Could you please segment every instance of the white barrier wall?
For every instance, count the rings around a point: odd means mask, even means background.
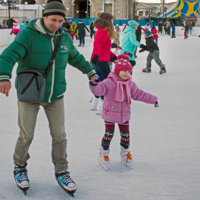
[[[0,29],[0,47],[3,46],[8,45],[13,42],[14,38],[15,38],[15,35],[10,35],[11,29]]]
[[[10,35],[11,29],[0,29],[0,47],[3,46],[8,45],[13,42],[13,41],[15,37],[15,35]],[[192,36],[199,36],[200,34],[200,27],[193,27],[192,34]],[[176,27],[176,36],[184,36],[184,30],[180,30],[184,28],[182,27]],[[86,30],[86,35],[89,36],[89,34]],[[123,28],[123,26],[120,26],[121,31]],[[122,35],[125,33],[121,32]],[[157,26],[156,28],[158,28]]]

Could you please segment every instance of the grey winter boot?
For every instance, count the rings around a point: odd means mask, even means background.
[[[161,67],[161,70],[158,72],[161,74],[166,73],[166,68],[165,67]]]
[[[150,69],[146,67],[147,68],[142,69],[142,72],[151,73],[151,69]]]

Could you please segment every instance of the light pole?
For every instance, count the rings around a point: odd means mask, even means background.
[[[105,11],[105,0],[104,1],[104,13]]]
[[[162,4],[163,10],[163,17],[164,19],[164,14],[165,10],[164,12],[165,8],[165,0],[163,0],[163,6]]]
[[[87,0],[87,13],[86,17],[87,15],[87,21],[88,19],[88,1],[90,0]]]
[[[165,19],[166,17],[167,7],[165,7],[164,9],[165,15]]]
[[[151,28],[151,9],[149,9],[149,24]]]

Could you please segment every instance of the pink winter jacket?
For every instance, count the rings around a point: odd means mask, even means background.
[[[125,122],[130,120],[131,112],[130,103],[131,105],[131,98],[134,100],[138,101],[142,101],[146,103],[154,104],[157,100],[158,98],[155,96],[145,92],[137,88],[136,84],[131,80],[131,75],[127,81],[124,81],[117,76],[114,72],[110,72],[108,78],[101,82],[96,86],[91,86],[90,84],[90,89],[93,94],[97,96],[104,96],[103,108],[102,113],[102,117],[105,121],[118,123],[121,124],[125,123]]]
[[[16,35],[22,30],[19,28],[12,28],[12,30],[10,34],[12,34]]]
[[[159,38],[157,29],[155,28],[151,30],[151,32],[153,35],[153,37],[154,39]]]
[[[110,58],[114,58],[115,56],[116,55],[112,52],[111,51],[111,41],[108,36],[108,31],[106,29],[102,28],[98,29],[95,35],[93,46],[93,51],[91,57],[91,61],[94,55],[100,56],[99,57],[99,61],[108,62],[110,62]],[[94,27],[98,27],[98,24],[97,26]]]

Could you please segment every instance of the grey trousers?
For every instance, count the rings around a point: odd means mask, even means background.
[[[147,62],[146,67],[149,69],[151,69],[151,61],[154,59],[156,63],[157,63],[160,68],[165,68],[165,66],[160,59],[159,55],[159,51],[154,51],[152,54],[150,51],[147,57]]]
[[[37,116],[40,105],[44,108],[49,124],[50,129],[50,133],[52,137],[52,161],[54,164],[55,172],[66,171],[68,168],[67,155],[66,151],[67,143],[65,131],[64,107],[64,102],[63,98],[50,103],[30,103],[18,102],[18,124],[20,129],[20,133],[16,144],[15,151],[13,156],[14,164],[21,166],[26,165],[27,161],[30,157],[28,152],[29,148],[34,136],[34,131],[36,123]]]

